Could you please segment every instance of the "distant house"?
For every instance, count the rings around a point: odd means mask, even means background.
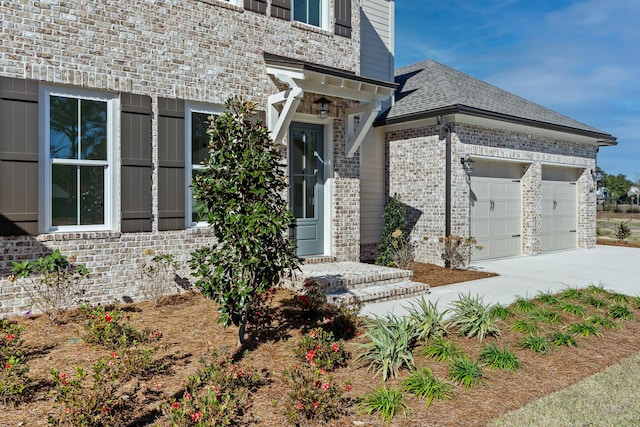
[[[437,238],[451,234],[475,237],[485,249],[474,254],[472,259],[495,258],[520,255],[532,255],[557,250],[594,247],[596,243],[596,156],[600,147],[616,145],[616,137],[545,108],[434,61],[428,60],[396,70],[395,104],[376,120],[377,158],[386,160],[384,164],[378,161],[375,168],[368,167],[362,184],[371,196],[380,199],[395,193],[407,207],[412,241],[416,244],[417,260],[442,264]],[[363,253],[372,256],[374,243],[381,233],[381,223],[362,220]],[[379,204],[366,214],[370,218],[380,218],[382,209]],[[473,165],[473,171],[465,173],[465,161]]]
[[[14,261],[36,258],[57,249],[86,265],[92,273],[92,287],[87,298],[96,303],[137,296],[136,283],[146,248],[175,255],[183,267],[181,274],[187,277],[190,252],[211,240],[211,232],[194,217],[189,184],[206,151],[205,117],[220,112],[226,99],[237,96],[256,103],[275,140],[282,144],[288,158],[291,208],[298,220],[297,237],[300,255],[359,261],[360,147],[374,119],[393,94],[393,0],[171,0],[162,2],[54,0],[43,2],[8,2],[0,11],[3,53],[0,58],[0,316],[25,311],[28,301],[18,284],[5,280]]]

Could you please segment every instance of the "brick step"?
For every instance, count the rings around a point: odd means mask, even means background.
[[[373,286],[388,286],[409,281],[412,275],[412,271],[353,262],[333,262],[329,263],[306,264],[301,267],[302,272],[297,273],[293,283],[294,287],[301,287],[306,279],[312,279],[324,287],[326,294],[350,290],[364,289]]]
[[[388,285],[376,285],[363,288],[345,290],[333,292],[327,294],[327,300],[333,304],[340,305],[340,303],[351,304],[357,302],[364,304],[375,302],[381,302],[423,295],[430,293],[430,286],[427,284],[407,281]]]

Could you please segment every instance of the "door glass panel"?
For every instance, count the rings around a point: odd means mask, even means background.
[[[304,218],[304,176],[292,176],[292,204],[293,214],[295,218]]]
[[[317,218],[316,211],[316,196],[318,177],[318,164],[317,149],[318,135],[317,131],[309,130],[292,129],[291,160],[290,158],[291,172],[291,198],[292,210],[295,217],[299,219],[312,219]]]
[[[307,175],[306,183],[305,200],[306,204],[305,215],[304,217],[309,219],[316,218],[315,211],[315,205],[316,207],[315,198],[316,181],[315,176]]]

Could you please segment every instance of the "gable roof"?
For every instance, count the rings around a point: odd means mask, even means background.
[[[379,116],[375,124],[377,126],[388,124],[402,123],[447,114],[466,114],[586,136],[598,139],[601,145],[616,145],[616,138],[607,133],[556,112],[432,60],[426,60],[396,70],[395,79],[398,86],[395,96],[395,104]]]

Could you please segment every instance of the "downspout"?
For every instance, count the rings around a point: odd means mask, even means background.
[[[452,203],[451,178],[452,165],[451,161],[452,157],[451,140],[451,130],[449,126],[442,121],[442,116],[438,116],[438,124],[440,128],[440,132],[446,132],[445,143],[445,237],[451,236],[451,207]]]

